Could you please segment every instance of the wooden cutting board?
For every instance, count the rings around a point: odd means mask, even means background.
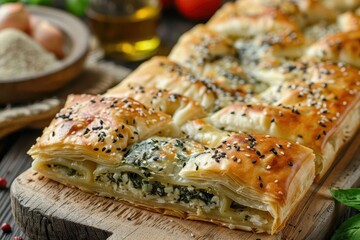
[[[291,218],[283,231],[277,235],[258,234],[225,228],[208,223],[179,219],[135,208],[120,202],[110,199],[83,192],[77,189],[70,188],[50,180],[31,170],[27,170],[14,181],[11,187],[11,202],[14,216],[23,231],[32,239],[149,239],[182,239],[259,239],[263,240],[274,239],[325,239],[334,229],[349,211],[349,209],[334,201],[329,192],[329,188],[347,188],[359,186],[360,167],[360,131],[346,149],[342,151],[330,172],[324,177],[322,181],[313,185]]]

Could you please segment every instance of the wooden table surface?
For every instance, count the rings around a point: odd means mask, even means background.
[[[5,222],[9,223],[12,228],[12,232],[9,234],[3,234],[0,229],[0,240],[8,240],[12,239],[16,236],[21,236],[24,240],[28,239],[21,231],[17,225],[12,215],[10,204],[10,190],[9,192],[10,185],[14,179],[31,166],[31,158],[16,158],[17,155],[24,155],[35,141],[37,137],[41,135],[42,130],[27,130],[23,130],[8,136],[0,140],[0,177],[6,178],[8,182],[8,188],[4,190],[0,190],[0,225]],[[195,22],[191,22],[184,19],[177,13],[174,11],[169,11],[164,13],[158,27],[158,33],[161,39],[161,45],[158,55],[167,55],[180,36],[196,24]],[[141,63],[132,63],[117,61],[114,63],[134,69]]]

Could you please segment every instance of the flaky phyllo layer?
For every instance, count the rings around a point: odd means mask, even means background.
[[[273,234],[281,230],[311,185],[315,177],[321,178],[333,163],[338,152],[357,131],[360,121],[360,54],[360,17],[355,9],[360,7],[358,1],[334,1],[242,0],[225,4],[206,25],[198,25],[182,36],[168,57],[156,57],[144,63],[118,85],[101,96],[70,95],[65,105],[29,152],[34,159],[33,168],[48,177],[62,183],[104,196],[124,200],[133,205],[181,218],[206,221],[233,228]]]
[[[185,129],[175,137],[160,136],[174,128],[173,118],[169,115],[147,107],[132,99],[83,95],[71,95],[67,103],[29,152],[34,159],[33,168],[46,176],[59,182],[101,195],[125,200],[132,204],[183,218],[207,221],[234,228],[272,233],[277,232],[313,181],[315,169],[312,150],[287,140],[260,134],[243,134],[221,131],[221,136],[212,142],[213,146],[202,144],[186,136]]]

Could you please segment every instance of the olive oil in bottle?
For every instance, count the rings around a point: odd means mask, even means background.
[[[145,1],[127,0],[115,1],[103,0],[101,1],[92,1],[87,11],[87,15],[91,29],[98,39],[107,56],[123,60],[136,61],[148,58],[154,55],[158,49],[160,44],[160,40],[157,35],[156,31],[160,10],[157,1]],[[103,5],[105,4],[110,4],[107,6]]]

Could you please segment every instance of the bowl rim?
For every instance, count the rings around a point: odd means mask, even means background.
[[[59,64],[48,70],[33,74],[29,76],[25,76],[10,78],[6,78],[0,79],[0,84],[7,84],[25,82],[38,79],[39,78],[43,78],[59,72],[69,67],[80,59],[88,52],[89,48],[89,39],[90,35],[89,31],[84,22],[72,15],[62,10],[50,7],[42,6],[29,5],[25,8],[30,14],[40,18],[45,19],[54,24],[69,37],[72,44],[73,44],[72,49],[68,55],[63,59],[59,60]],[[75,33],[70,29],[75,29],[76,31]],[[76,37],[78,36],[83,36],[80,38]]]

